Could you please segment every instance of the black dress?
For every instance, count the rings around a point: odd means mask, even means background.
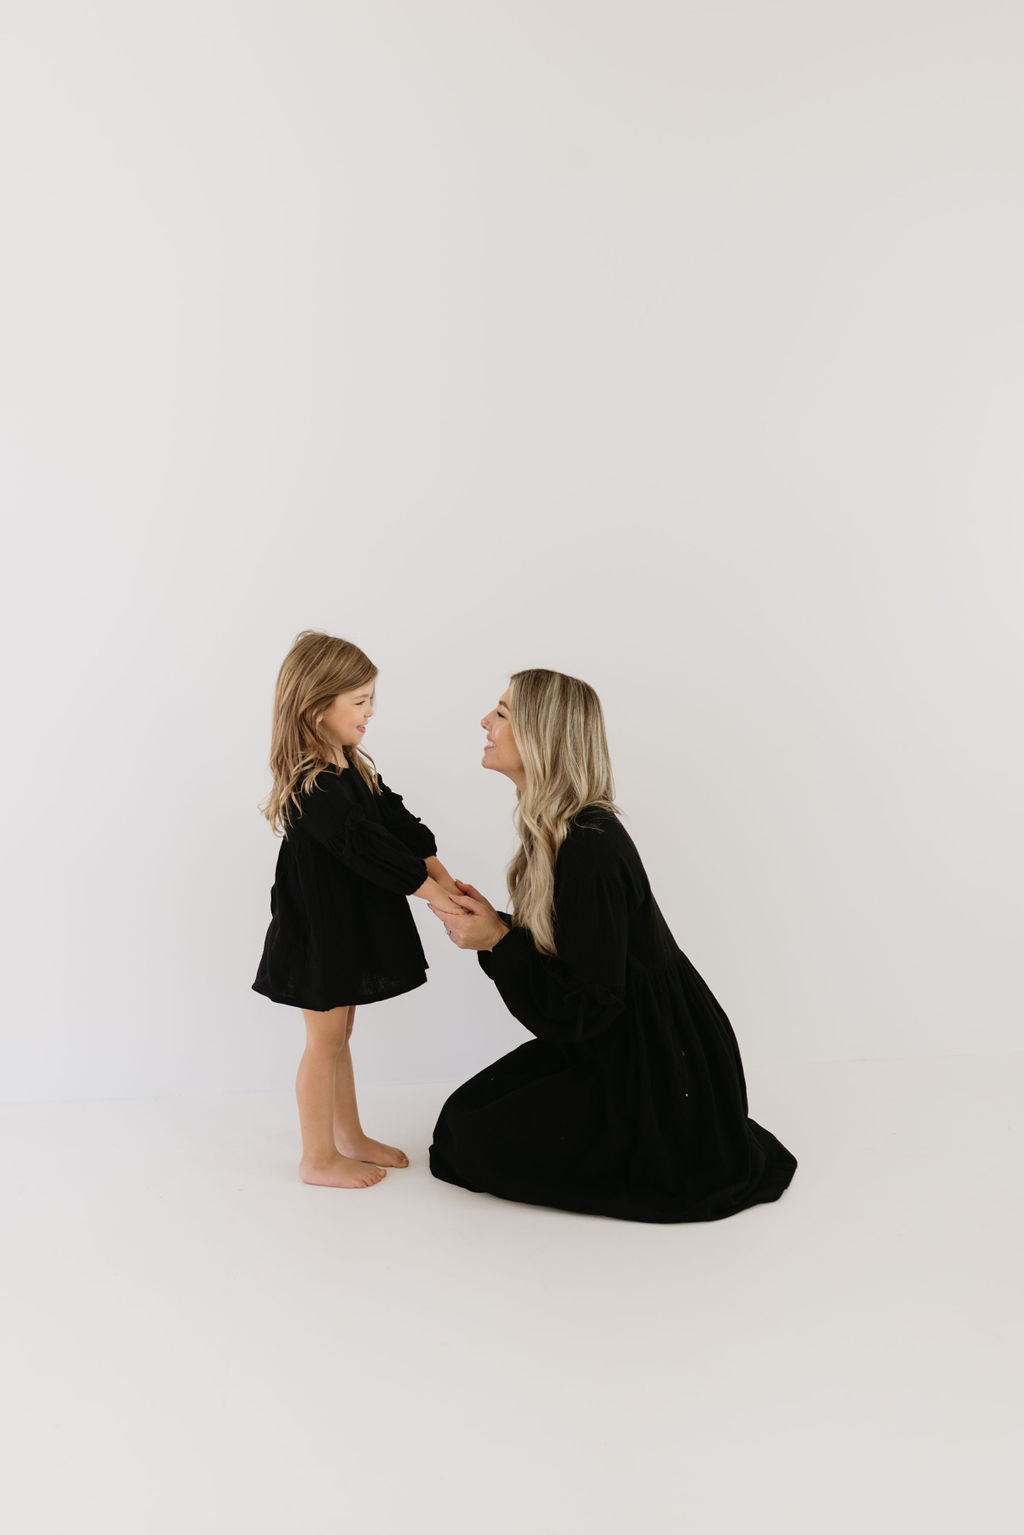
[[[427,879],[425,858],[437,853],[433,833],[377,775],[382,794],[376,796],[354,767],[322,768],[281,843],[270,900],[271,919],[253,989],[277,1002],[322,1012],[341,1005],[375,1002],[424,985],[428,965],[406,897]]]
[[[653,1223],[714,1220],[780,1197],[793,1178],[797,1159],[769,1132],[748,1117],[746,1085],[737,1041],[726,1014],[673,938],[654,898],[636,846],[615,814],[591,805],[574,821],[555,861],[554,922],[557,956],[541,955],[527,929],[514,927],[493,949],[477,955],[512,1014],[536,1036],[459,1086],[441,1109],[429,1155],[431,1172],[441,1180],[511,1200]]]

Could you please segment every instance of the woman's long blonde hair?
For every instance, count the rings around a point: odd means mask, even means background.
[[[553,908],[555,860],[573,819],[585,806],[598,806],[617,814],[621,810],[614,800],[614,784],[601,703],[595,690],[582,680],[551,670],[531,669],[512,674],[508,705],[513,732],[525,770],[525,788],[517,790],[515,822],[521,842],[507,869],[507,882],[515,924],[529,929],[540,952],[555,955]]]
[[[299,632],[279,671],[274,699],[270,764],[274,782],[267,800],[259,807],[277,835],[286,835],[294,812],[302,813],[301,795],[308,793],[319,770],[337,763],[338,748],[316,720],[339,694],[364,688],[375,680],[378,670],[360,648],[350,642],[312,629]],[[373,759],[358,746],[345,745],[342,752],[349,766],[358,772],[374,792],[380,793]]]

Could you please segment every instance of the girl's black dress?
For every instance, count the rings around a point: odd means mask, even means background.
[[[424,984],[428,965],[406,897],[427,879],[425,859],[438,851],[433,833],[377,775],[382,794],[376,796],[354,767],[321,769],[281,843],[270,900],[271,919],[253,989],[275,1001],[316,1011],[386,999]]]
[[[555,956],[541,955],[527,929],[514,927],[490,952],[479,951],[479,962],[513,1015],[536,1036],[460,1086],[441,1108],[429,1154],[431,1172],[441,1180],[515,1201],[655,1223],[714,1220],[780,1197],[793,1178],[797,1159],[773,1135],[748,1117],[746,1086],[738,1045],[727,1016],[685,954],[678,948],[654,898],[636,846],[615,814],[591,805],[574,822],[556,858],[554,896]]]

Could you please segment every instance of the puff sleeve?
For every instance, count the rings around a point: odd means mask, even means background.
[[[479,965],[495,983],[509,1011],[537,1037],[553,1043],[576,1043],[600,1033],[625,1011],[630,897],[625,874],[615,849],[600,831],[581,828],[563,843],[556,860],[554,906],[555,957],[539,952],[528,929],[515,927],[489,951],[478,951]]]
[[[377,782],[381,791],[380,808],[386,826],[411,852],[421,858],[433,856],[437,853],[436,839],[429,827],[406,807],[401,795],[391,790],[378,773]]]
[[[321,773],[304,801],[302,815],[296,823],[301,835],[310,837],[349,868],[374,884],[404,895],[410,895],[424,883],[428,876],[423,856],[418,856],[385,824],[367,812],[355,799],[352,790],[342,781],[347,774]]]

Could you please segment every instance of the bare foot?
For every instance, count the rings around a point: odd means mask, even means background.
[[[368,1166],[364,1160],[357,1160],[340,1154],[328,1162],[313,1163],[303,1160],[299,1165],[300,1178],[308,1184],[346,1188],[361,1188],[374,1185],[386,1176],[384,1169],[378,1166]]]
[[[363,1135],[355,1138],[337,1139],[338,1151],[344,1156],[353,1158],[362,1163],[371,1163],[381,1167],[407,1167],[409,1163],[408,1156],[399,1149]]]

